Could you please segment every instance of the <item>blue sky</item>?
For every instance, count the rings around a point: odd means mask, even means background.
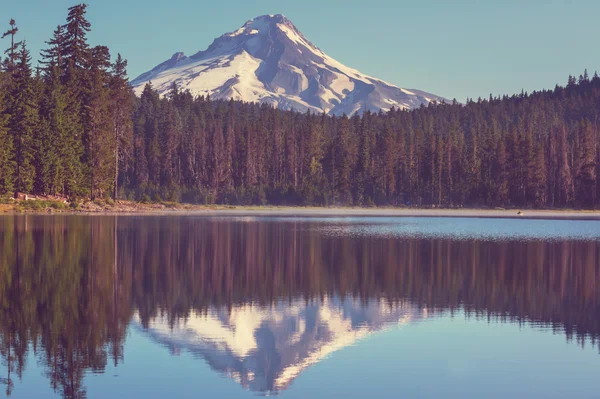
[[[90,43],[108,45],[114,55],[119,52],[128,59],[131,79],[170,57],[174,52],[182,51],[189,55],[206,48],[215,37],[238,28],[247,20],[259,15],[281,13],[287,16],[307,38],[337,60],[362,72],[404,87],[420,89],[461,101],[469,97],[485,97],[491,94],[505,94],[553,87],[557,83],[565,84],[569,74],[578,75],[586,68],[592,73],[600,68],[600,1],[536,0],[519,1],[515,0],[491,1],[461,0],[457,1],[345,0],[226,0],[88,0],[88,17],[92,24]],[[0,22],[7,28],[9,18],[16,18],[22,37],[26,39],[34,55],[39,53],[57,25],[63,23],[68,6],[81,2],[70,0],[2,0]]]

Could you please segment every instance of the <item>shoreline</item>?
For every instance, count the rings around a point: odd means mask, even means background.
[[[535,219],[558,220],[600,220],[600,211],[572,211],[536,210],[522,211],[523,215],[518,215],[516,210],[455,209],[433,209],[379,208],[310,208],[278,207],[264,210],[258,209],[238,209],[212,210],[191,212],[190,214],[212,216],[268,216],[291,217],[297,216],[310,217],[429,217],[460,218],[487,218],[510,219]]]
[[[289,217],[433,217],[527,219],[568,220],[600,220],[600,210],[547,210],[489,209],[466,208],[460,209],[428,208],[391,208],[323,207],[279,206],[239,206],[217,205],[198,205],[169,203],[157,204],[145,204],[126,201],[120,201],[113,205],[98,205],[94,203],[87,203],[77,209],[66,208],[58,209],[47,207],[40,209],[21,208],[20,203],[0,205],[0,215],[125,215],[139,216],[148,215],[164,216],[168,215],[179,216],[183,215],[204,216],[251,216],[262,217],[266,216]]]

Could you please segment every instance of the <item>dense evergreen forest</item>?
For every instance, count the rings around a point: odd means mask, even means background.
[[[600,148],[599,144],[600,76],[584,74],[550,90],[447,104],[435,104],[411,111],[399,110],[350,116],[329,116],[278,110],[266,105],[196,98],[176,87],[163,99],[148,85],[139,99],[134,96],[127,80],[127,62],[119,55],[112,61],[107,46],[90,46],[86,37],[90,30],[85,3],[69,8],[66,24],[57,26],[35,71],[25,42],[19,40],[18,26],[12,19],[4,37],[9,43],[0,78],[0,196],[18,192],[64,196],[72,199],[113,197],[121,199],[241,204],[481,207],[600,208]]]

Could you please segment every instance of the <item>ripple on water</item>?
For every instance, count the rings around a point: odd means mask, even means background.
[[[391,238],[443,238],[447,239],[497,241],[504,240],[561,240],[600,241],[600,221],[550,220],[539,220],[460,218],[412,218],[392,217],[390,218],[348,218],[341,220],[337,219],[314,221],[320,224],[311,228],[330,236],[382,237]]]

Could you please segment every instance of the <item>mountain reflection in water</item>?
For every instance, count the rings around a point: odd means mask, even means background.
[[[306,368],[334,352],[386,327],[426,319],[428,315],[454,310],[513,323],[528,323],[558,331],[568,339],[595,344],[600,334],[600,234],[596,222],[562,222],[572,230],[568,237],[553,239],[537,234],[530,221],[524,221],[515,228],[533,231],[526,239],[510,240],[510,234],[483,239],[463,234],[413,234],[420,229],[411,224],[411,234],[402,233],[403,219],[385,219],[386,229],[396,225],[394,234],[372,234],[379,222],[359,219],[336,220],[303,218],[270,220],[181,216],[0,216],[0,373],[0,382],[10,394],[16,380],[26,372],[31,351],[43,369],[52,389],[65,397],[85,397],[85,373],[103,373],[109,361],[116,365],[122,362],[128,327],[136,328],[175,353],[184,350],[201,356],[213,369],[236,380],[247,388],[265,393],[285,389]],[[480,227],[503,222],[475,220],[468,222]],[[580,237],[575,233],[579,228],[586,233]],[[352,232],[360,224],[362,234]],[[436,219],[423,219],[424,226]]]
[[[364,304],[355,299],[326,298],[307,303],[303,299],[276,303],[268,307],[254,306],[250,304],[236,305],[229,309],[211,309],[203,313],[191,313],[187,319],[172,323],[164,317],[152,318],[146,331],[154,340],[167,346],[174,353],[179,353],[183,348],[204,358],[214,370],[232,378],[246,388],[262,392],[280,391],[285,388],[307,367],[320,361],[335,351],[351,345],[372,333],[389,326],[401,324],[420,319],[426,314],[426,310],[418,310],[405,304],[391,304],[384,302],[371,302]],[[137,314],[133,323],[140,323]]]

